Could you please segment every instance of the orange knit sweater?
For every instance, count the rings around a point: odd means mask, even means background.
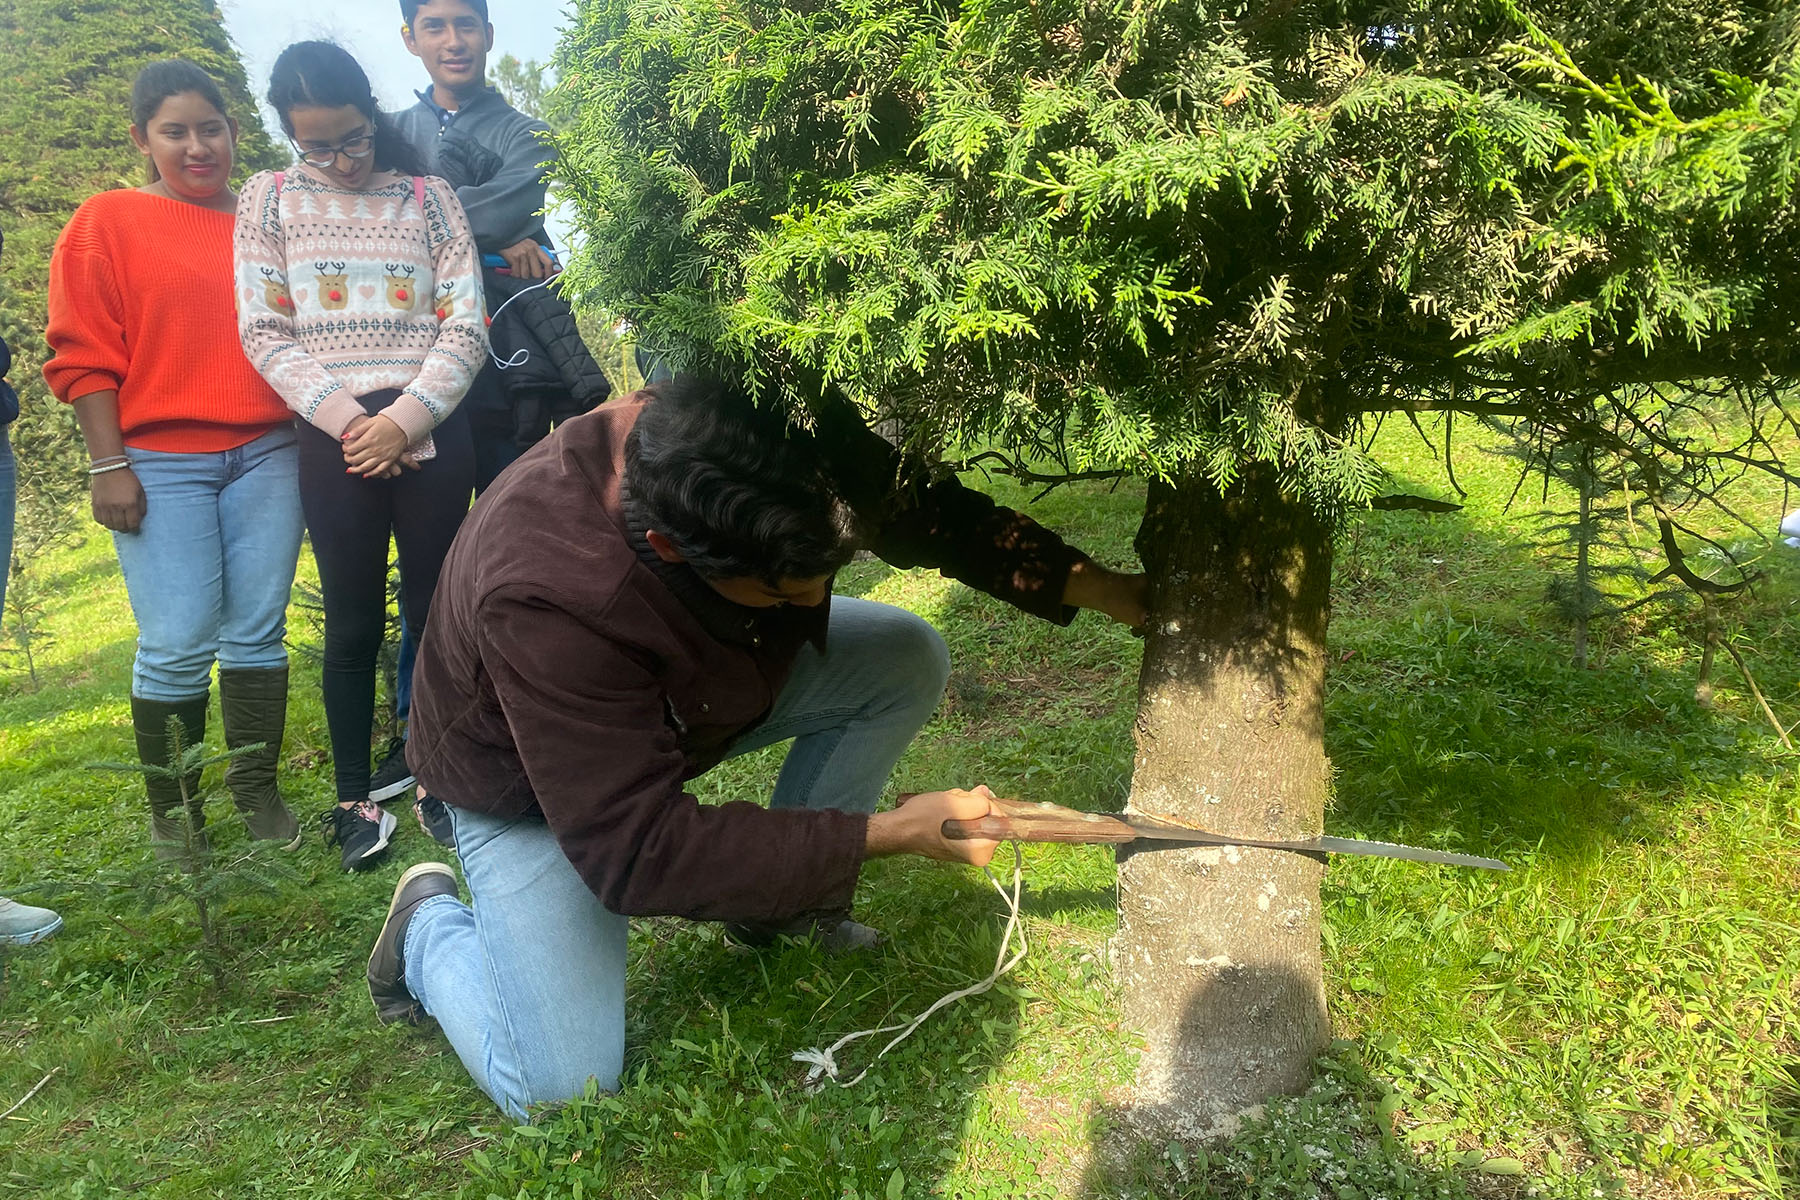
[[[100,391],[117,390],[125,444],[143,449],[182,453],[216,452],[242,445],[293,418],[285,404],[251,366],[239,344],[233,280],[233,216],[132,189],[94,195],[77,210],[56,245],[51,264],[47,337],[54,354],[43,369],[50,390],[65,403]]]

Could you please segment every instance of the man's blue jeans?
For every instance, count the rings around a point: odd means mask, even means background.
[[[295,430],[285,425],[233,450],[213,453],[172,453],[126,448],[147,500],[146,515],[137,533],[114,533],[114,542],[139,632],[132,694],[149,700],[182,701],[208,692],[214,659],[224,668],[276,668],[287,664],[284,623],[304,528],[300,504]]]
[[[396,663],[395,716],[404,736],[410,716],[412,685],[412,674],[417,648],[416,640],[405,618],[403,604],[399,612],[400,634]]]
[[[451,806],[458,850],[473,906],[444,895],[423,902],[410,920],[403,947],[407,987],[437,1021],[476,1082],[509,1116],[523,1120],[530,1105],[579,1097],[590,1077],[606,1090],[616,1088],[624,1053],[627,919],[606,910],[578,876],[541,817],[498,819]],[[948,653],[939,635],[923,620],[900,609],[850,598],[833,598],[827,654],[805,648],[766,722],[733,747],[734,756],[794,737],[770,805],[873,811],[895,763],[937,706],[950,671]]]

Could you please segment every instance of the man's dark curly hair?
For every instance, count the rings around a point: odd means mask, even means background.
[[[773,585],[832,574],[850,560],[857,547],[854,519],[807,433],[791,428],[778,410],[758,409],[746,394],[714,379],[684,375],[649,389],[652,397],[625,444],[624,505],[628,521],[638,530],[655,530],[668,539],[697,573],[708,579],[755,578]]]

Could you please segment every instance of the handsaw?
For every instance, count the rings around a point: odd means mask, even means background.
[[[1130,845],[1133,851],[1188,846],[1240,846],[1295,852],[1317,856],[1330,853],[1363,855],[1427,863],[1508,871],[1509,867],[1499,860],[1401,844],[1328,836],[1294,840],[1263,839],[1217,833],[1146,815],[1088,813],[1052,804],[993,799],[993,814],[979,819],[955,819],[943,821],[942,832],[947,839]]]

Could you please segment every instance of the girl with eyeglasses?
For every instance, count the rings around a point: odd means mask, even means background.
[[[386,623],[386,584],[390,535],[399,550],[404,611],[411,629],[422,633],[442,563],[469,504],[474,478],[473,450],[460,402],[488,352],[478,256],[464,211],[444,180],[423,176],[414,152],[378,108],[365,73],[346,50],[315,40],[289,46],[276,60],[267,97],[301,160],[293,169],[256,175],[246,183],[235,226],[239,334],[248,359],[299,416],[300,498],[320,575],[325,621],[322,685],[339,803],[325,815],[347,870],[368,868],[386,850],[397,820],[368,798],[376,665]]]
[[[204,739],[212,670],[216,661],[226,745],[263,747],[234,757],[224,775],[253,837],[297,847],[301,830],[276,786],[288,691],[285,619],[302,533],[295,434],[288,409],[244,358],[234,337],[232,236],[237,195],[230,186],[238,130],[213,79],[191,61],[151,63],[136,76],[131,97],[131,137],[150,165],[148,184],[96,194],[76,210],[51,258],[47,336],[53,353],[43,370],[52,393],[73,407],[87,446],[93,516],[112,533],[138,632],[129,703],[139,757],[146,764],[167,766],[171,720],[188,746]],[[199,804],[189,803],[195,837],[182,817],[182,781],[151,775],[146,782],[152,841],[158,857],[190,864],[209,851]],[[198,777],[188,779],[188,796],[198,796]]]

